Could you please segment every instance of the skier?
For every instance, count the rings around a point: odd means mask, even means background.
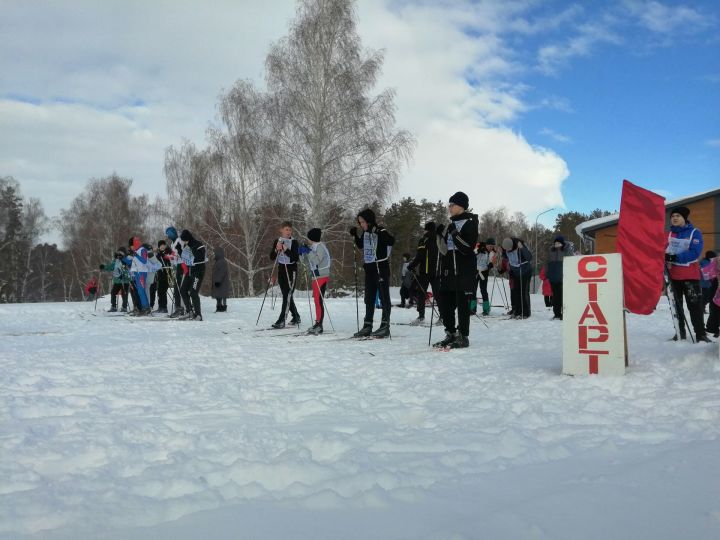
[[[428,288],[432,285],[433,296],[438,297],[438,288],[436,280],[436,274],[438,263],[438,254],[437,245],[435,237],[435,223],[431,221],[425,224],[423,236],[419,239],[415,257],[408,265],[408,269],[415,272],[416,278],[418,282],[417,291],[417,307],[418,317],[410,323],[413,325],[420,325],[424,323]]]
[[[170,251],[165,240],[159,240],[156,252],[156,256],[161,265],[156,277],[156,288],[158,299],[158,308],[157,313],[168,313],[167,304],[167,293],[171,282],[174,282],[174,276],[171,272],[174,274],[174,269],[169,256],[171,252]]]
[[[147,294],[146,293],[146,286],[148,277],[147,252],[139,237],[132,237],[132,247],[133,251],[130,272],[136,295],[138,304],[135,306],[137,310],[137,315],[149,315],[151,311]]]
[[[282,309],[278,319],[271,327],[280,329],[285,327],[288,308],[292,315],[290,325],[300,325],[301,319],[293,299],[297,269],[297,263],[299,256],[298,250],[299,246],[297,240],[292,237],[293,230],[292,223],[285,220],[280,227],[280,236],[273,243],[269,258],[275,262],[277,258],[278,280],[283,298]]]
[[[318,228],[313,228],[306,234],[310,245],[304,245],[299,248],[299,252],[306,264],[311,274],[313,296],[315,307],[316,316],[314,325],[309,329],[307,333],[313,335],[318,335],[323,333],[323,323],[325,315],[325,294],[330,275],[331,259],[330,254],[325,243],[321,242],[322,231]]]
[[[390,325],[391,303],[389,289],[390,269],[389,260],[394,238],[383,226],[377,224],[375,213],[369,208],[358,213],[356,217],[360,230],[354,226],[350,228],[349,233],[353,238],[357,249],[361,250],[363,254],[363,266],[365,273],[365,313],[363,327],[352,336],[358,338],[371,336],[378,338],[390,337]],[[379,296],[382,308],[381,325],[374,331],[372,331],[376,296]]]
[[[712,279],[705,279],[703,269],[708,265],[712,263],[714,258],[718,256],[713,250],[708,250],[703,258],[700,262],[701,274],[701,279],[700,283],[702,291],[704,311],[705,309],[712,300],[718,287],[718,282],[717,277]]]
[[[126,256],[126,249],[122,246],[115,252],[113,261],[98,266],[100,270],[112,273],[113,283],[111,291],[111,307],[108,312],[117,312],[117,295],[120,294],[122,298],[122,303],[121,312],[127,312],[128,304],[128,292],[130,280],[129,270],[123,260]]]
[[[551,286],[552,295],[553,320],[562,320],[563,316],[563,263],[564,257],[575,255],[575,249],[573,243],[565,240],[564,235],[557,235],[554,239],[553,244],[549,251],[546,274]]]
[[[175,284],[173,293],[175,309],[169,318],[177,318],[181,316],[185,313],[181,300],[181,295],[180,290],[184,277],[189,271],[187,267],[182,261],[182,242],[179,237],[175,227],[169,226],[165,232],[170,242],[170,252],[164,255],[165,260],[169,262],[174,269],[175,276],[174,280]]]
[[[449,200],[448,208],[451,222],[444,232],[442,225],[436,228],[438,250],[441,257],[440,294],[440,310],[446,334],[444,339],[434,344],[434,347],[464,348],[469,346],[470,303],[475,295],[476,287],[476,257],[474,249],[477,242],[478,232],[478,216],[468,212],[469,202],[468,196],[462,192],[456,192]],[[455,313],[457,309],[457,328]]]
[[[513,279],[513,286],[511,286],[511,292],[513,312],[511,317],[517,319],[524,319],[529,318],[531,314],[530,297],[529,289],[533,271],[531,263],[532,259],[532,255],[528,248],[525,246],[523,241],[517,238],[505,238],[502,242],[502,247],[506,254],[510,270],[510,274]]]
[[[409,262],[412,256],[408,253],[404,253],[402,256],[401,279],[400,295],[401,299],[401,303],[396,307],[405,308],[406,306],[406,302],[410,303],[413,277],[409,268]],[[408,307],[412,307],[409,304]]]
[[[183,278],[180,291],[186,310],[185,314],[179,317],[181,319],[191,319],[195,321],[202,321],[201,306],[199,294],[204,276],[206,263],[207,262],[205,245],[193,237],[192,233],[187,230],[183,230],[180,235],[180,239],[182,242],[182,251],[181,255],[183,263],[187,266],[188,272]]]
[[[477,275],[477,279],[481,294],[482,302],[482,315],[487,317],[490,313],[490,304],[487,286],[488,282],[490,269],[493,268],[495,260],[495,238],[487,238],[487,241],[479,243],[476,257]]]
[[[227,299],[230,293],[230,282],[228,268],[228,264],[225,258],[224,250],[221,246],[215,250],[214,259],[214,263],[212,273],[212,282],[213,284],[211,296],[216,299],[216,312],[227,312]]]
[[[703,250],[703,240],[701,231],[695,228],[689,220],[690,210],[686,207],[675,207],[670,210],[670,229],[665,257],[676,307],[680,332],[674,339],[686,340],[686,322],[683,305],[683,297],[686,301],[697,342],[711,342],[706,333],[704,323],[702,294],[700,287],[700,273],[699,260]]]
[[[541,288],[544,301],[545,307],[552,309],[553,305],[552,294],[552,287],[550,282],[547,276],[546,268],[547,267],[543,266],[540,271],[539,276],[541,283]]]

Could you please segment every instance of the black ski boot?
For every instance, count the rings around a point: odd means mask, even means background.
[[[112,306],[108,311],[109,312],[117,312],[117,308],[116,306]]]
[[[449,344],[449,347],[453,349],[461,348],[465,348],[469,347],[469,340],[467,336],[463,336],[458,332],[455,337],[454,341]]]
[[[179,318],[184,315],[184,309],[181,307],[177,307],[169,317],[170,318]]]
[[[376,330],[371,333],[371,336],[375,338],[385,338],[390,337],[390,326],[388,321],[382,321],[380,326]]]
[[[203,317],[202,316],[199,312],[198,314],[195,314],[192,318],[193,321],[203,321]]]
[[[127,306],[123,306],[120,311],[120,312],[127,313],[127,310],[128,312]]]
[[[412,326],[421,326],[423,325],[425,321],[424,317],[420,317],[421,316],[418,317],[409,323]]]
[[[366,321],[361,329],[357,332],[353,334],[353,337],[356,338],[369,337],[372,333],[372,322],[368,322]]]
[[[450,344],[454,341],[456,337],[454,333],[451,333],[446,331],[446,334],[444,339],[440,341],[433,344],[434,349],[435,348],[444,348],[450,346]]]
[[[308,335],[319,335],[323,333],[323,327],[321,323],[319,322],[315,322],[315,323],[307,332]]]
[[[275,323],[271,325],[272,328],[277,329],[281,329],[285,328],[286,324],[284,319],[278,319]]]
[[[299,314],[292,316],[291,320],[289,324],[292,326],[299,326],[301,323],[301,318]]]
[[[713,341],[706,335],[708,334],[702,333],[704,334],[697,335],[696,338],[696,343],[702,343],[700,342],[709,343],[713,343]]]

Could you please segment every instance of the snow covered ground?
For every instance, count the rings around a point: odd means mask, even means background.
[[[338,333],[315,338],[280,336],[254,330],[260,299],[230,300],[227,313],[214,314],[211,300],[207,298],[203,323],[143,320],[93,315],[93,303],[1,305],[0,319],[0,538],[5,539],[444,539],[720,539],[720,367],[717,344],[668,343],[672,328],[664,299],[654,316],[628,318],[630,370],[623,378],[561,376],[561,324],[551,320],[538,295],[533,317],[527,321],[472,320],[471,349],[442,353],[427,350],[427,329],[393,325],[393,340],[356,342],[338,339],[356,330],[354,298],[330,300],[330,312]],[[415,311],[394,309],[393,320],[411,321]],[[307,300],[299,293],[303,323],[309,323]],[[278,314],[268,309],[260,326],[267,326]],[[100,300],[97,314],[108,308],[107,298]]]

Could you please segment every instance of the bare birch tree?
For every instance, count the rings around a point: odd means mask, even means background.
[[[340,224],[327,212],[330,206],[339,205],[352,211],[374,201],[383,202],[397,187],[401,166],[410,159],[415,143],[409,132],[395,128],[394,90],[386,89],[375,95],[371,94],[381,72],[383,60],[382,52],[363,49],[356,27],[357,20],[353,0],[300,0],[296,18],[291,24],[289,35],[273,46],[266,60],[267,83],[272,102],[278,148],[278,178],[292,188],[294,197],[306,207],[309,224],[331,230]]]

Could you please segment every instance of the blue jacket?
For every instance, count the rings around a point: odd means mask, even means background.
[[[701,231],[695,228],[691,222],[687,221],[683,227],[675,226],[670,226],[669,244],[666,252],[676,255],[676,260],[670,266],[669,273],[672,280],[700,280],[700,272],[699,261],[702,256],[704,243]],[[688,245],[673,245],[675,242]]]

